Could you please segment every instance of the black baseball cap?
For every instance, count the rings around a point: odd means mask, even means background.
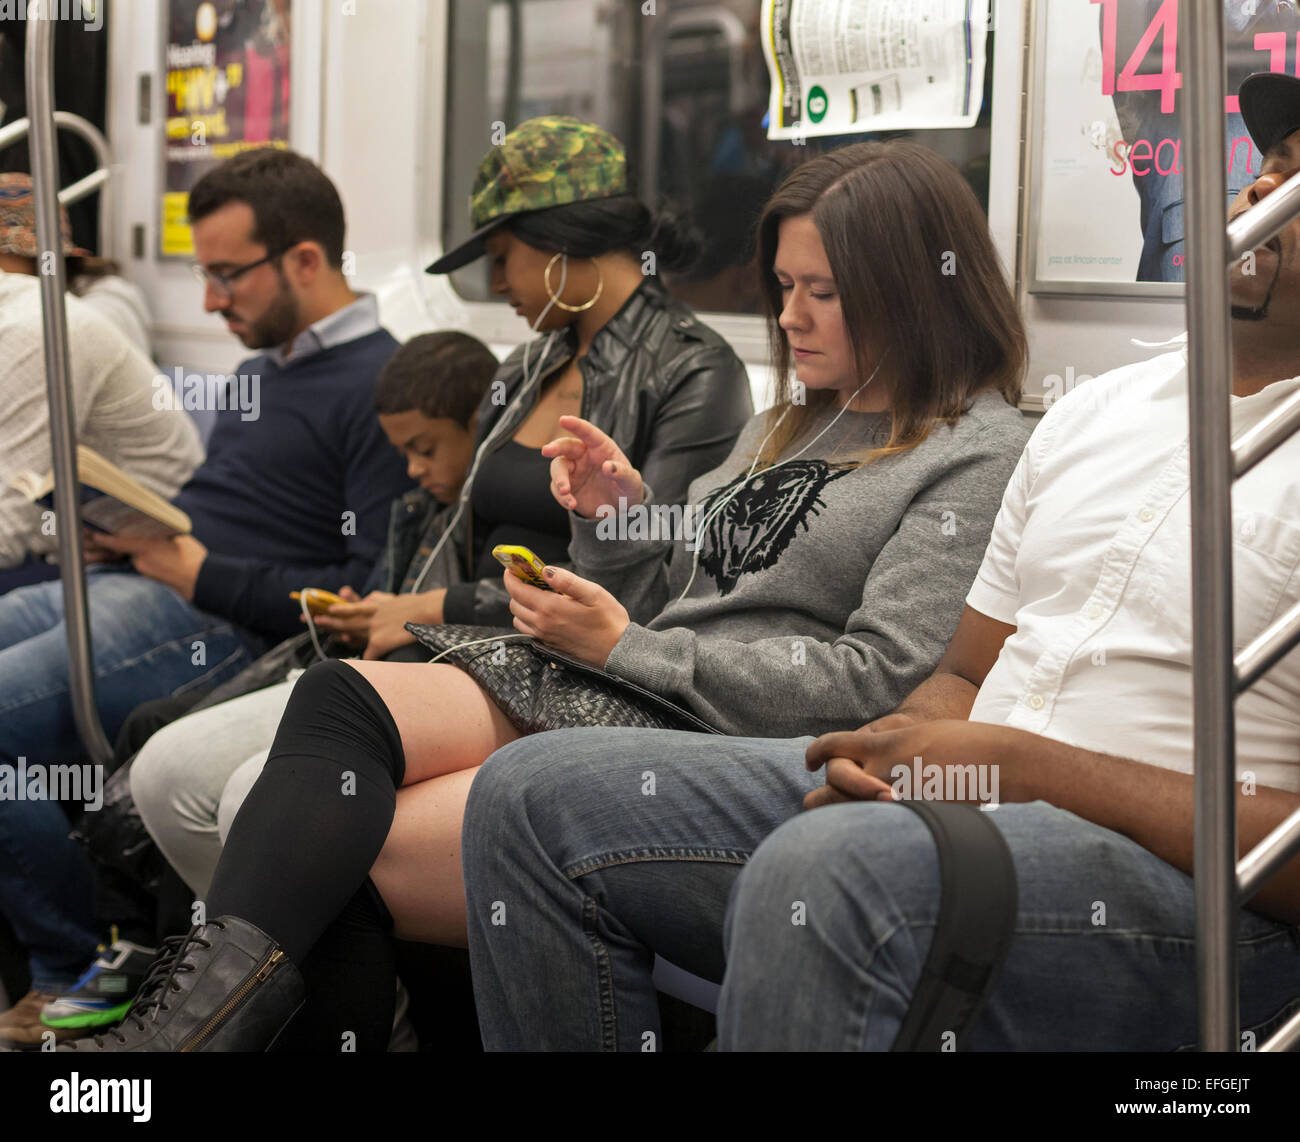
[[[1266,152],[1300,128],[1300,79],[1288,75],[1273,73],[1254,73],[1243,81],[1239,90],[1240,111],[1252,139],[1262,152]]]

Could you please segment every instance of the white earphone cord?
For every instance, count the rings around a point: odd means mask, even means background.
[[[512,409],[525,399],[540,378],[541,372],[540,365],[531,379],[528,375],[528,359],[531,346],[530,340],[526,345],[522,370],[524,381],[514,400],[503,412],[491,431],[477,449],[461,491],[456,512],[423,565],[408,594],[418,594],[443,547],[453,533],[467,503],[474,478],[489,446],[494,443],[500,430],[506,425]],[[319,640],[314,619],[308,608],[304,591],[300,599],[301,607],[315,653],[322,662],[327,659]],[[555,294],[534,321],[532,331],[537,332],[539,326],[563,292],[567,279],[567,255],[563,255],[561,261],[561,281]],[[482,642],[494,642],[498,639],[487,639],[458,644],[443,651],[430,661],[435,662],[451,651]],[[544,361],[549,353],[554,335],[553,330],[548,336],[540,358]],[[499,636],[499,639],[528,637],[520,634]]]
[[[509,421],[509,417],[514,408],[528,396],[532,388],[540,379],[541,365],[531,379],[528,375],[528,361],[531,344],[530,340],[526,345],[522,369],[524,380],[514,400],[503,412],[493,428],[477,449],[461,491],[456,512],[426,560],[409,593],[418,593],[443,547],[453,533],[462,515],[481,462],[490,446],[495,443],[499,432]],[[561,258],[561,279],[558,290],[534,321],[531,331],[536,332],[541,323],[555,304],[555,299],[562,295],[567,279],[567,254]],[[553,331],[548,335],[539,360],[544,362],[549,353],[554,335]]]
[[[531,340],[526,344],[522,370],[524,379],[519,391],[475,452],[474,458],[462,488],[456,512],[426,560],[409,593],[417,594],[443,547],[453,533],[468,501],[472,484],[487,450],[496,440],[501,429],[508,424],[511,411],[527,397],[540,380],[542,368],[540,363],[533,377],[528,377],[528,361],[531,344]],[[563,293],[567,280],[567,253],[561,257],[561,278],[558,289],[535,320],[531,328],[534,333],[538,332],[540,325]],[[501,641],[507,638],[526,638],[523,634],[498,636],[494,638],[473,640],[447,648],[429,661],[436,662],[451,651],[485,642]],[[549,354],[555,331],[548,334],[539,361],[544,362]]]
[[[758,447],[754,461],[743,480],[706,513],[705,517],[695,528],[696,541],[691,573],[686,585],[675,601],[679,601],[687,595],[697,574],[701,549],[700,538],[721,511],[744,487],[754,475],[764,449],[788,414],[792,406],[787,406]],[[764,475],[799,458],[831,430],[857,397],[873,381],[889,354],[887,349],[869,377],[854,393],[825,428],[797,453],[763,470]]]

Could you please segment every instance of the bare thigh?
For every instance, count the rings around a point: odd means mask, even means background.
[[[394,919],[396,936],[403,939],[459,947],[466,947],[466,909],[461,860],[461,831],[467,795],[478,767],[409,785],[398,791],[395,817],[384,846],[370,873]]]
[[[399,731],[405,755],[405,775],[389,835],[370,875],[395,920],[395,934],[401,938],[451,946],[466,946],[466,922],[460,846],[461,824],[470,785],[478,768],[496,749],[520,736],[499,708],[467,674],[456,666],[350,660],[383,699]]]
[[[405,756],[404,787],[480,765],[495,750],[520,736],[500,709],[467,673],[453,665],[348,660],[348,665],[360,672],[382,698],[399,731]]]

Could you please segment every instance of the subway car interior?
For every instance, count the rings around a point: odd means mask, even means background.
[[[1300,1042],[1300,318],[1300,9],[1283,0],[18,0],[0,6],[0,1051],[31,1085],[31,1112],[133,1112],[102,1075],[148,1075],[158,1053],[844,1052],[1107,1054],[1115,1067],[1098,1115],[1249,1115],[1285,1087],[1266,1062],[1201,1056],[1291,1053]],[[1133,1056],[1183,1052],[1139,1071]]]

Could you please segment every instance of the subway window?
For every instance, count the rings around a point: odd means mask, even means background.
[[[478,163],[493,140],[529,118],[546,114],[570,115],[596,123],[615,134],[626,147],[636,193],[650,205],[669,203],[688,217],[702,240],[702,254],[691,270],[663,276],[671,294],[702,312],[757,314],[762,307],[751,234],[764,203],[788,172],[811,155],[865,139],[912,138],[952,160],[963,173],[987,212],[993,68],[986,68],[983,108],[975,128],[840,135],[794,142],[767,139],[769,78],[758,29],[763,0],[655,0],[653,15],[624,0],[455,0],[451,5],[442,245],[449,250],[470,233],[468,201]],[[466,300],[491,301],[486,262],[476,262],[451,275],[454,286]],[[992,30],[986,50],[993,56]]]

